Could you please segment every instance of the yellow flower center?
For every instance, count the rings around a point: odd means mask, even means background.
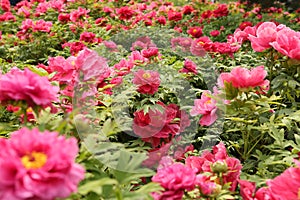
[[[205,44],[204,42],[200,41],[197,43],[202,46]]]
[[[204,103],[207,104],[211,104],[211,100],[208,100]]]
[[[32,153],[25,155],[21,158],[21,161],[23,165],[26,169],[36,169],[40,168],[44,166],[47,160],[47,155],[45,153],[39,152],[32,152]]]
[[[197,31],[197,29],[193,29],[193,33],[196,33]]]
[[[147,79],[150,78],[151,78],[151,77],[150,73],[144,73],[143,76],[143,78]]]

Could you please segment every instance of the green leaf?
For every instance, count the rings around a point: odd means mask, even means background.
[[[83,195],[85,195],[89,193],[90,192],[94,192],[100,195],[101,193],[102,195],[102,186],[107,185],[114,185],[118,184],[118,181],[114,179],[108,178],[101,178],[103,179],[92,181],[90,181],[83,185],[78,188],[78,192]]]

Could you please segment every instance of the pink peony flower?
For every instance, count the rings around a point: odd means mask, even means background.
[[[274,179],[267,182],[269,194],[271,195],[272,199],[288,200],[295,199],[299,199],[300,178],[300,164],[298,161],[297,163],[298,167],[291,167],[286,170],[280,175],[275,178]]]
[[[159,52],[158,53],[158,48],[156,47],[151,47],[147,49],[143,49],[141,52],[142,56],[148,59],[153,57],[158,56]]]
[[[52,101],[58,101],[57,97],[57,93],[60,89],[57,87],[52,85],[46,77],[42,77],[34,73],[27,68],[23,71],[15,67],[7,73],[3,75],[0,74],[0,101],[5,103],[7,101],[24,101],[31,107],[36,105],[44,107],[50,106]]]
[[[190,113],[192,116],[201,115],[202,115],[201,120],[200,118],[199,124],[203,126],[209,126],[213,124],[216,121],[217,117],[217,113],[216,101],[210,97],[208,96],[212,95],[210,91],[204,91],[201,96],[201,99],[198,99],[194,100],[194,105]]]
[[[50,73],[56,72],[55,73],[55,75],[50,79],[53,80],[54,80],[65,83],[68,82],[69,84],[76,75],[77,67],[75,64],[76,58],[77,57],[71,56],[66,59],[61,56],[56,56],[58,57],[49,57],[48,60],[48,67],[46,67],[46,70]]]
[[[58,133],[46,131],[42,133],[36,129],[30,130],[26,128],[23,128],[13,133],[10,139],[0,139],[0,142],[2,149],[0,153],[0,163],[1,167],[0,174],[0,199],[14,200],[31,199],[37,199],[52,200],[58,198],[67,198],[72,192],[76,192],[78,183],[84,178],[84,169],[79,165],[74,162],[76,156],[78,152],[78,148],[76,140],[73,138],[67,139],[63,136],[58,136]]]
[[[270,43],[271,46],[278,51],[284,55],[285,55],[293,59],[295,59],[300,60],[300,32],[297,32],[289,28],[283,28],[283,29],[277,32],[277,36],[275,41]]]
[[[138,86],[138,92],[142,93],[143,94],[149,94],[153,95],[154,93],[158,91],[158,88],[160,84],[160,80],[159,73],[155,71],[148,70],[144,71],[145,70],[141,69],[134,73],[133,83]]]
[[[225,145],[222,142],[217,145],[213,147],[213,149],[212,153],[208,151],[204,151],[201,156],[197,157],[195,156],[191,156],[186,159],[186,165],[191,168],[197,173],[201,173],[205,172],[216,173],[222,172],[222,179],[224,184],[227,183],[231,183],[231,187],[230,190],[233,191],[236,189],[237,183],[238,180],[241,172],[242,166],[239,160],[228,156]]]
[[[221,73],[218,79],[218,85],[220,88],[224,88],[224,82],[231,83],[233,87],[240,89],[246,89],[259,87],[262,90],[268,90],[269,85],[269,81],[268,80],[264,80],[267,75],[267,71],[264,68],[264,66],[259,66],[250,70],[249,70],[245,68],[237,67],[233,69],[230,73]]]
[[[188,59],[186,59],[184,63],[184,69],[183,67],[180,71],[179,69],[179,72],[184,73],[191,73],[195,74],[199,73],[197,71],[197,65],[192,61]]]
[[[168,191],[178,191],[182,190],[183,191],[185,190],[190,191],[194,189],[196,179],[196,175],[194,171],[190,168],[180,163],[175,163],[171,165],[161,169],[157,171],[157,174],[152,177],[152,181],[155,182],[160,183],[160,185]]]
[[[109,67],[105,59],[105,58],[99,56],[97,52],[86,48],[85,50],[80,51],[75,62],[79,69],[80,73],[84,74],[83,75],[83,81],[91,80],[92,79],[97,79],[99,83],[100,82],[102,81],[110,75],[112,71]]]
[[[276,39],[277,31],[277,27],[275,23],[271,22],[264,22],[257,28],[256,32],[256,36],[249,35],[248,38],[251,42],[251,45],[254,51],[261,52],[271,47],[270,43],[275,41]]]

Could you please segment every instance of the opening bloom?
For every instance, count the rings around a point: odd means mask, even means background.
[[[64,136],[58,136],[58,133],[46,131],[42,133],[37,129],[30,130],[26,128],[23,128],[13,133],[10,139],[0,139],[0,142],[2,149],[0,153],[0,163],[1,167],[0,174],[0,199],[18,200],[27,199],[39,199],[50,200],[58,198],[67,198],[71,193],[76,191],[78,183],[84,178],[84,169],[79,165],[74,162],[76,156],[78,152],[78,146],[75,138],[66,139]]]

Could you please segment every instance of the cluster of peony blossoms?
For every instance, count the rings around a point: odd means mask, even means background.
[[[57,198],[65,198],[77,190],[77,186],[81,180],[83,180],[85,171],[83,167],[75,163],[75,158],[78,152],[78,146],[75,138],[71,138],[67,139],[63,136],[59,136],[58,133],[49,131],[41,132],[37,129],[30,130],[27,128],[23,128],[14,132],[9,139],[0,139],[1,148],[0,155],[0,163],[1,167],[0,172],[0,199],[13,200],[28,200],[32,199],[41,200],[53,200]]]
[[[213,124],[217,119],[217,103],[218,95],[223,93],[226,95],[226,91],[233,93],[230,88],[232,87],[238,92],[246,92],[253,91],[259,93],[266,92],[269,88],[269,81],[265,79],[267,75],[267,71],[264,68],[264,66],[259,66],[250,70],[245,68],[238,67],[234,68],[231,72],[227,72],[221,73],[219,77],[217,82],[218,88],[214,86],[214,94],[207,90],[203,92],[200,99],[194,100],[194,105],[190,113],[193,116],[202,115],[201,120],[200,118],[199,124],[203,126],[209,126]],[[222,101],[226,104],[230,103],[230,101],[236,97],[232,97],[232,93],[231,95],[224,97],[226,98]]]
[[[155,200],[162,200],[166,199],[181,200],[185,192],[194,191],[196,196],[196,198],[207,197],[212,196],[210,197],[216,196],[223,186],[227,184],[230,184],[229,190],[234,192],[237,186],[242,167],[241,163],[238,159],[228,156],[226,149],[223,143],[219,143],[218,145],[214,146],[212,152],[205,150],[201,156],[190,156],[186,158],[185,163],[177,162],[173,161],[171,157],[164,157],[160,162],[160,166],[158,167],[157,174],[152,177],[152,181],[160,184],[165,190],[161,193],[153,193],[152,195]]]
[[[230,40],[235,41],[240,44],[241,44],[248,40],[249,40],[254,51],[262,52],[273,47],[276,50],[282,54],[292,59],[300,60],[300,32],[295,31],[288,27],[282,24],[276,24],[273,22],[262,22],[253,27],[249,26],[244,29],[245,30],[237,29]]]

